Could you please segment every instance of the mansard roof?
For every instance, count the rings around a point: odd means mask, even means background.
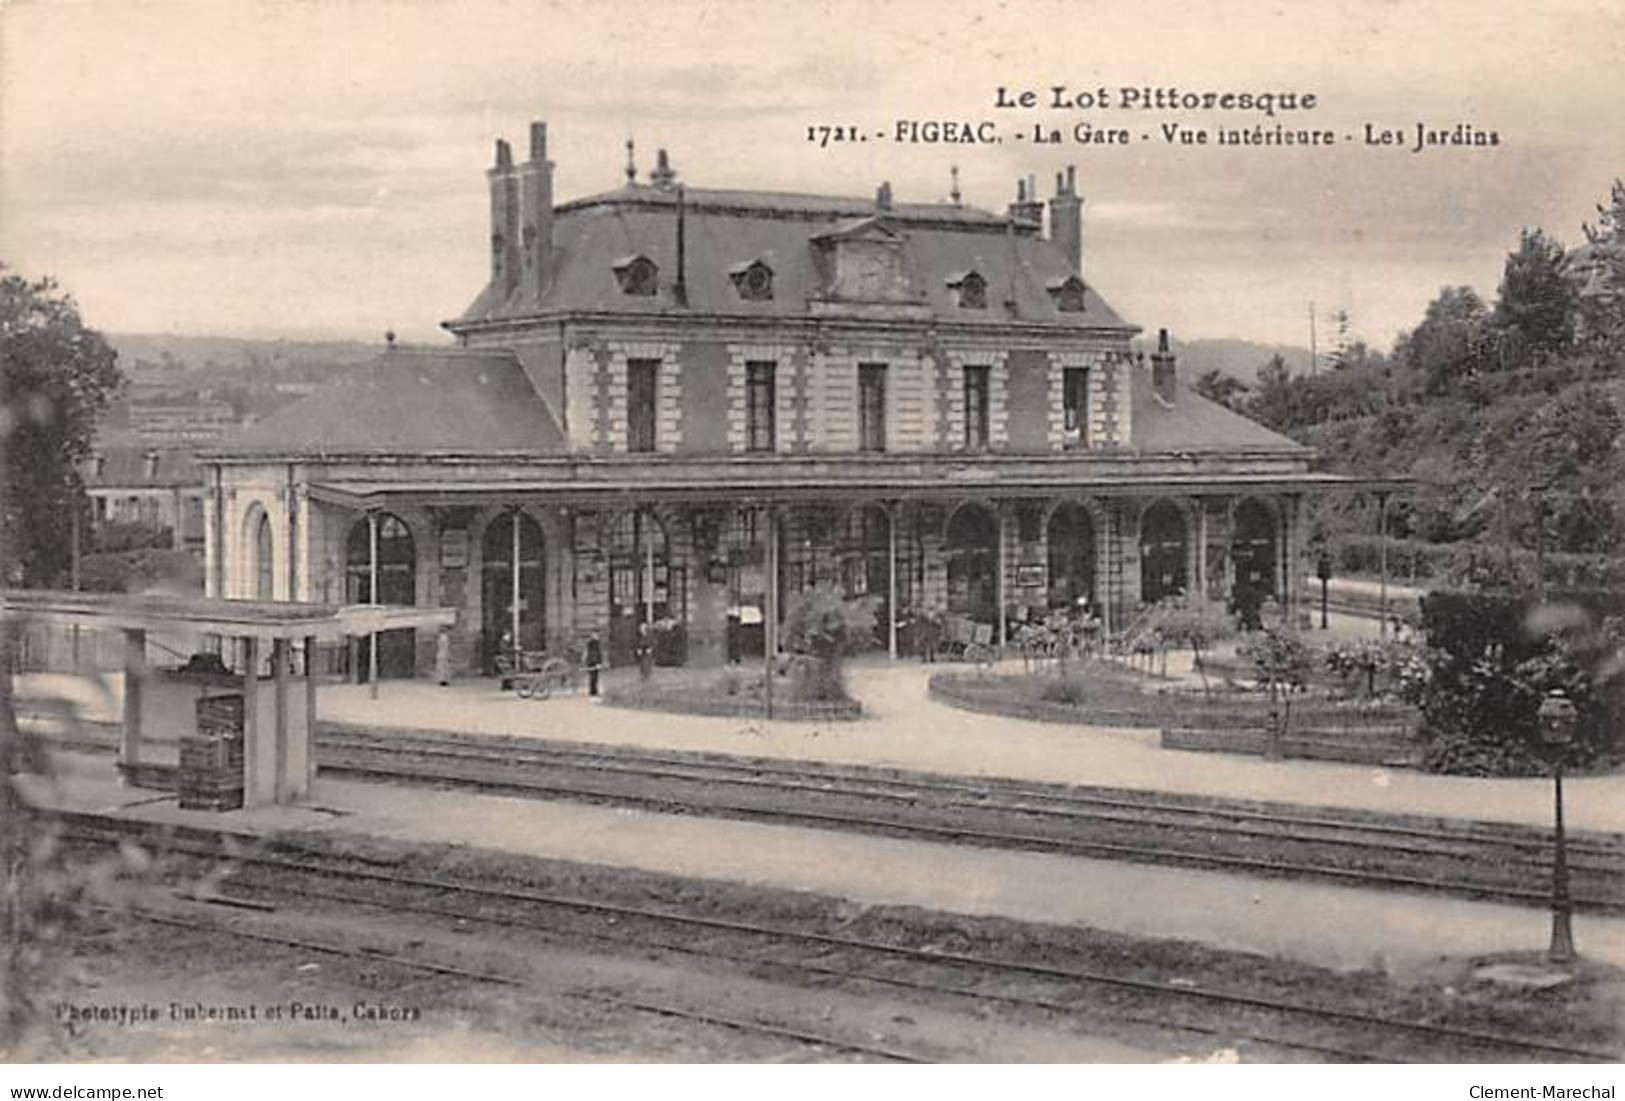
[[[203,451],[224,455],[261,454],[316,456],[364,454],[417,455],[434,452],[464,454],[557,453],[567,449],[554,412],[529,381],[515,354],[506,350],[391,348],[372,362],[353,369],[252,426]]]
[[[824,294],[816,251],[847,233],[900,237],[903,268],[919,303],[942,321],[995,327],[1010,323],[1050,325],[1062,329],[1109,329],[1136,332],[1089,286],[1081,312],[1060,312],[1046,287],[1075,273],[1062,251],[1030,227],[984,210],[950,203],[898,204],[879,210],[872,200],[793,194],[688,188],[684,193],[686,306],[677,301],[677,191],[638,184],[556,206],[542,293],[537,297],[521,284],[510,295],[489,284],[458,320],[445,323],[454,330],[487,322],[563,313],[687,316],[714,314],[782,320],[810,315],[810,302]],[[614,263],[636,253],[647,257],[660,268],[660,286],[652,298],[624,294],[614,275]],[[740,265],[759,258],[774,270],[773,298],[741,302],[730,276]],[[967,318],[948,282],[950,276],[974,269],[986,280],[989,307],[984,316]]]

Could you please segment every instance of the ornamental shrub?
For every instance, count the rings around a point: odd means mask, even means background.
[[[848,700],[842,666],[843,657],[867,644],[874,635],[877,603],[873,598],[847,599],[831,585],[821,585],[794,595],[787,604],[783,632],[783,646],[793,653],[805,654],[812,659],[810,663],[796,663],[791,687],[796,699],[808,702]]]
[[[1537,711],[1545,694],[1556,687],[1569,696],[1578,711],[1575,740],[1564,752],[1565,767],[1594,768],[1617,757],[1619,730],[1625,715],[1621,653],[1625,653],[1625,621],[1615,609],[1625,609],[1625,594],[1601,592],[1557,596],[1541,609],[1531,597],[1501,593],[1436,592],[1423,598],[1423,625],[1428,639],[1427,676],[1415,693],[1423,714],[1424,764],[1433,771],[1475,775],[1538,775],[1550,772],[1554,759],[1542,740]]]

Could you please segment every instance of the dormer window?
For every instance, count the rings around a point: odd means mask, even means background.
[[[1072,313],[1084,311],[1085,284],[1079,276],[1072,274],[1048,284],[1047,288],[1058,312]]]
[[[957,293],[957,303],[960,309],[986,309],[987,295],[987,282],[978,272],[973,270],[953,277],[948,281],[947,286]]]
[[[757,259],[737,266],[730,270],[730,277],[740,298],[747,301],[767,301],[773,299],[773,271],[764,261]]]
[[[616,262],[612,267],[623,294],[654,297],[658,288],[658,266],[646,256],[635,255]]]

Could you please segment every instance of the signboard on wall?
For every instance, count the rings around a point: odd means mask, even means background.
[[[442,529],[440,536],[440,563],[442,568],[450,569],[467,568],[469,557],[469,533],[466,528]]]

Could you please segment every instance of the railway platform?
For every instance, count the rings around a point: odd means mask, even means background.
[[[859,662],[849,673],[853,691],[864,704],[866,718],[850,723],[771,722],[758,719],[724,719],[624,710],[578,696],[538,701],[517,700],[487,681],[460,682],[444,689],[415,682],[386,686],[381,700],[369,700],[365,688],[339,686],[325,691],[322,718],[356,724],[504,734],[652,749],[672,749],[889,767],[914,771],[1108,787],[1367,810],[1375,812],[1505,822],[1540,827],[1552,822],[1552,786],[1549,780],[1446,777],[1405,770],[1312,761],[1269,761],[1252,757],[1162,749],[1155,730],[1080,726],[991,717],[956,709],[927,697],[926,674],[943,666]],[[1572,828],[1625,833],[1625,775],[1571,778],[1565,782],[1567,819]]]
[[[928,673],[954,667],[882,660],[854,662],[849,674],[852,691],[863,703],[866,717],[856,722],[807,723],[689,716],[611,708],[579,693],[528,701],[501,690],[495,680],[461,680],[443,688],[426,681],[386,681],[375,700],[365,685],[324,686],[319,706],[323,720],[377,727],[499,734],[647,749],[672,749],[841,764],[872,765],[929,773],[1110,787],[1410,815],[1548,826],[1552,819],[1552,784],[1546,779],[1496,779],[1438,776],[1400,769],[1301,760],[1269,761],[1256,757],[1162,749],[1155,730],[1099,727],[999,718],[963,711],[928,698]],[[1567,821],[1575,829],[1625,834],[1625,773],[1565,780]],[[82,679],[33,677],[23,692],[74,695],[87,717],[117,719],[117,682],[99,696]],[[632,670],[616,670],[609,677],[635,677]]]
[[[815,893],[866,905],[916,906],[935,911],[1048,923],[1077,924],[1138,936],[1180,939],[1349,970],[1378,969],[1401,979],[1471,957],[1536,951],[1545,945],[1550,917],[1539,907],[1470,901],[1429,894],[1252,877],[1197,869],[1122,863],[1068,855],[987,849],[812,828],[341,780],[318,776],[312,800],[304,806],[268,806],[224,814],[179,809],[172,796],[121,786],[111,761],[98,755],[62,754],[59,780],[34,792],[35,801],[69,810],[263,836],[284,832],[371,837],[407,844],[445,844]],[[1591,960],[1625,968],[1625,918],[1586,913],[1574,917],[1581,953]]]

